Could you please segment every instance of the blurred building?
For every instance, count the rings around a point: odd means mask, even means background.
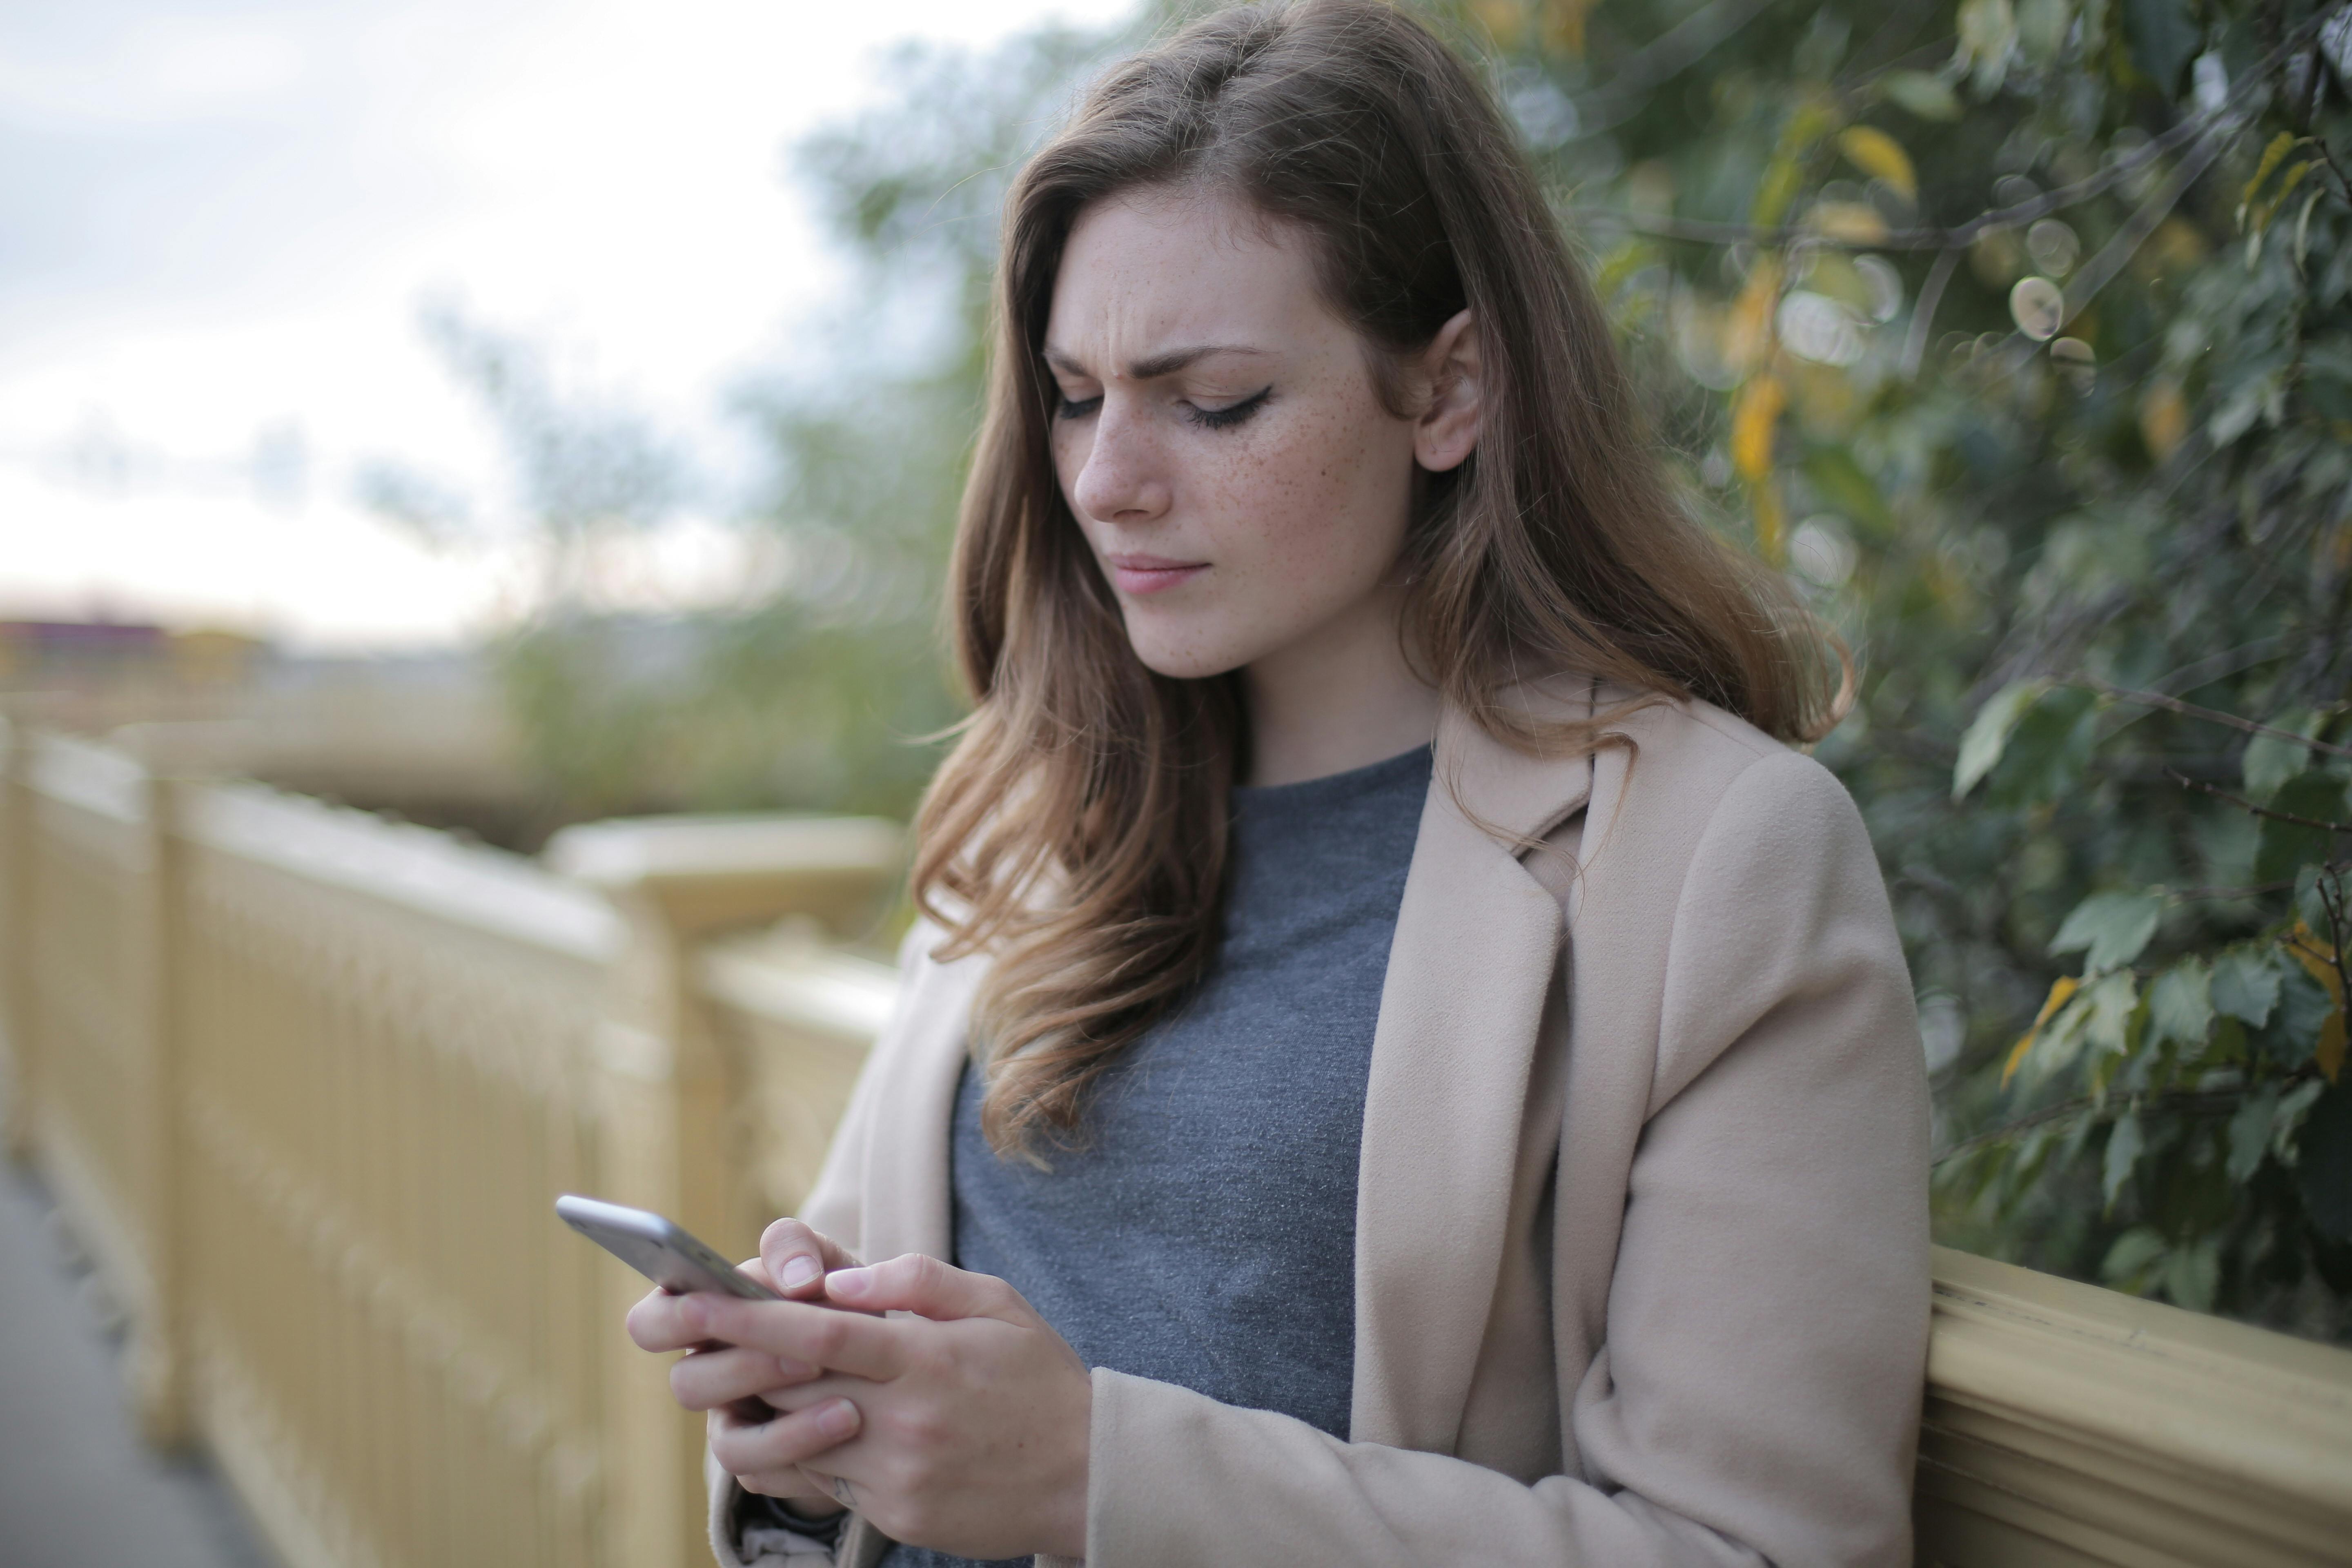
[[[180,629],[136,620],[0,620],[0,712],[42,728],[116,739],[161,766],[252,775],[280,787],[506,842],[521,831],[534,794],[486,657],[472,649],[350,656],[292,653],[259,637],[217,628]]]

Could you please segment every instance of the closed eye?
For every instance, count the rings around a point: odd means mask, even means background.
[[[1187,405],[1185,417],[1192,423],[1210,429],[1226,429],[1239,425],[1252,416],[1269,400],[1273,389],[1269,386],[1234,404],[1213,409],[1207,409]]]
[[[1102,395],[1098,393],[1091,397],[1081,400],[1057,395],[1053,412],[1055,418],[1072,420],[1085,417],[1097,411],[1102,402]]]

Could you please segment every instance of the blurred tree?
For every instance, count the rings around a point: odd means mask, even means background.
[[[1134,30],[1080,31],[1054,26],[1019,36],[986,54],[915,42],[898,47],[880,74],[888,89],[874,108],[811,136],[794,150],[794,171],[853,269],[852,307],[830,333],[813,333],[794,371],[744,390],[742,408],[762,432],[776,466],[765,519],[785,542],[795,568],[775,603],[728,629],[716,667],[737,691],[768,693],[777,721],[804,740],[790,794],[796,804],[908,815],[942,753],[941,732],[962,712],[937,636],[949,541],[981,407],[984,334],[1003,192],[1028,151],[1049,132],[1081,79]]]
[[[1938,1097],[1938,1233],[1955,1244],[2326,1338],[2352,1338],[2352,1083],[2343,1079],[2351,738],[2347,589],[2352,553],[2352,190],[2346,184],[2352,10],[2300,0],[1480,0],[1438,10],[1485,49],[1624,331],[1694,499],[1795,577],[1854,647],[1864,673],[1860,706],[1820,752],[1854,790],[1880,847],[1917,983]]]
[[[690,791],[662,765],[675,754],[662,743],[678,729],[674,698],[705,683],[681,676],[679,652],[698,641],[689,626],[651,627],[598,613],[591,589],[600,546],[668,518],[693,489],[688,462],[641,415],[614,400],[560,384],[544,343],[477,321],[454,300],[432,299],[419,311],[420,331],[454,378],[478,400],[498,437],[514,493],[512,508],[541,575],[528,616],[494,641],[492,659],[543,794],[524,837],[532,839],[565,821],[674,801]],[[439,548],[488,544],[498,531],[489,512],[457,488],[406,463],[385,460],[363,466],[355,480],[360,502]]]

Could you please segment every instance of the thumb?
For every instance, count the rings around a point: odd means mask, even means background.
[[[829,1299],[868,1312],[906,1311],[939,1321],[987,1316],[1022,1322],[1035,1316],[1025,1301],[1005,1281],[994,1277],[959,1269],[927,1255],[909,1253],[873,1266],[846,1269],[828,1275],[824,1284]]]
[[[858,1261],[831,1239],[799,1220],[786,1216],[769,1224],[761,1239],[761,1258],[774,1287],[792,1298],[808,1300],[823,1294],[818,1282],[825,1271],[856,1267]]]

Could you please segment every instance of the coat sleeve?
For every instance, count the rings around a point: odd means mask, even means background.
[[[1284,1415],[1231,1408],[1171,1385],[1097,1371],[1088,1514],[1089,1568],[1168,1568],[1216,1561],[1395,1566],[1471,1560],[1502,1568],[1663,1568],[1671,1564],[1895,1565],[1909,1561],[1908,1497],[1928,1318],[1926,1088],[1909,983],[1874,854],[1857,813],[1834,779],[1809,759],[1779,752],[1750,764],[1727,786],[1695,849],[1673,917],[1653,1095],[1632,1169],[1601,1349],[1577,1388],[1562,1390],[1580,1472],[1523,1482],[1448,1456],[1339,1441]]]
[[[890,1015],[869,1053],[814,1183],[798,1217],[860,1258],[869,1261],[861,1185],[880,1096],[881,1069],[909,1017],[919,1008],[930,952],[941,934],[932,922],[918,920],[902,941],[898,952],[898,986]],[[730,1476],[706,1453],[709,1536],[719,1568],[782,1568],[785,1563],[815,1564],[835,1561],[838,1552],[780,1531],[743,1531],[740,1514],[745,1496]]]

